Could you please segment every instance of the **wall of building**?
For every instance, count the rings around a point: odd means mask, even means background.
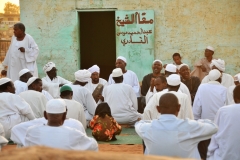
[[[73,79],[73,74],[79,67],[79,57],[78,28],[78,22],[76,8],[84,9],[91,8],[116,8],[119,10],[140,10],[153,9],[155,13],[155,59],[161,59],[164,63],[168,63],[172,61],[171,57],[173,53],[178,52],[183,56],[183,62],[187,63],[191,66],[194,62],[203,56],[205,47],[211,44],[215,49],[215,56],[225,60],[226,64],[226,72],[233,75],[240,72],[240,65],[239,61],[240,57],[240,0],[148,0],[70,0],[20,0],[21,21],[27,26],[27,32],[33,36],[40,48],[40,54],[38,60],[39,73],[43,76],[42,67],[47,61],[54,61],[60,70],[59,74],[69,79]]]

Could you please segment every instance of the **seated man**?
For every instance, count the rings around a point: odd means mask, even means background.
[[[222,72],[226,71],[225,70],[225,64],[224,60],[219,59],[215,60],[212,60],[211,64],[210,65],[210,66],[212,70],[215,69],[219,70],[222,75],[221,74],[222,78],[221,84],[225,87],[227,88],[233,85],[234,85],[234,80],[232,76],[228,74]],[[206,75],[202,81],[202,83],[207,83],[211,80],[210,79],[208,74],[207,77]]]
[[[215,119],[215,124],[217,124],[219,128],[217,133],[212,136],[210,144],[208,148],[208,159],[211,160],[236,160],[240,158],[239,156],[240,146],[239,144],[240,140],[240,129],[239,125],[240,119],[239,112],[240,114],[240,85],[239,85],[234,88],[233,94],[234,100],[236,104],[225,106],[220,108],[217,113]]]
[[[2,146],[6,145],[8,142],[8,141],[5,137],[5,135],[3,127],[1,123],[0,124],[0,152],[2,147]]]
[[[86,128],[86,121],[84,109],[82,105],[78,102],[72,99],[73,93],[72,88],[70,86],[64,85],[66,86],[62,86],[60,90],[60,96],[65,102],[67,106],[68,111],[66,117],[68,118],[72,118],[78,120],[83,124],[84,128]]]
[[[30,146],[41,145],[55,148],[71,150],[90,150],[97,151],[98,149],[98,145],[95,139],[87,137],[86,134],[85,134],[80,131],[76,129],[65,126],[63,126],[64,122],[66,118],[67,111],[66,104],[63,99],[55,99],[48,101],[48,102],[46,106],[46,111],[44,111],[44,117],[48,120],[47,124],[36,125],[28,128],[25,140],[26,146]]]
[[[5,136],[8,140],[10,137],[12,127],[22,122],[23,122],[34,119],[35,117],[31,108],[28,103],[19,96],[14,94],[15,92],[15,88],[10,78],[1,78],[0,81],[0,112],[0,122],[3,126],[5,132]]]
[[[19,80],[16,80],[14,83],[15,89],[16,87],[15,94],[19,95],[21,92],[28,90],[27,84],[26,84],[28,80],[28,79],[32,77],[32,75],[30,71],[31,70],[26,69],[22,69],[19,73]]]
[[[107,102],[111,109],[111,113],[115,120],[120,124],[132,124],[136,122],[138,118],[142,118],[142,115],[136,111],[138,110],[137,98],[132,87],[128,85],[123,83],[123,74],[121,68],[117,68],[112,71],[112,72],[111,76],[115,82],[104,89],[103,92],[104,101]]]
[[[47,101],[46,97],[41,93],[42,87],[42,80],[40,78],[34,77],[32,77],[28,80],[27,85],[29,90],[23,92],[18,95],[23,98],[31,107],[36,118],[40,118],[44,116],[43,113],[44,112]]]
[[[42,78],[43,85],[43,89],[47,91],[51,94],[53,98],[60,98],[60,87],[64,85],[65,84],[71,83],[71,82],[59,76],[57,76],[57,71],[56,66],[53,62],[49,62],[43,67],[43,71],[46,73],[46,77]]]
[[[187,158],[193,158],[200,159],[200,157],[197,148],[198,143],[203,140],[208,139],[215,133],[217,132],[217,126],[209,120],[204,120],[198,121],[186,119],[181,119],[177,118],[181,106],[178,101],[178,99],[174,94],[170,93],[165,93],[167,94],[162,95],[159,101],[159,104],[157,108],[158,112],[161,114],[160,118],[152,121],[140,121],[135,124],[135,129],[138,135],[143,139],[146,146],[145,154],[176,157]]]

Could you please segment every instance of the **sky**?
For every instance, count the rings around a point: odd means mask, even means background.
[[[3,13],[4,11],[4,7],[6,2],[10,2],[19,6],[19,0],[0,0],[0,13]]]

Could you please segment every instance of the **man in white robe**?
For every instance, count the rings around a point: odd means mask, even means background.
[[[240,141],[240,129],[239,125],[240,119],[239,112],[240,114],[240,85],[239,85],[234,88],[233,94],[234,100],[236,104],[225,106],[220,108],[217,113],[215,119],[215,124],[217,124],[219,128],[217,133],[212,136],[210,146],[209,144],[208,151],[208,159],[211,160],[236,160],[240,158],[240,147],[239,143]]]
[[[5,137],[5,135],[3,127],[1,123],[0,124],[0,153],[1,151],[2,146],[6,145],[8,142],[8,141]]]
[[[64,122],[66,118],[67,107],[65,101],[61,99],[55,99],[48,101],[48,102],[46,106],[46,111],[44,111],[44,116],[48,121],[46,125],[42,124],[40,125],[36,125],[28,128],[25,140],[25,145],[28,146],[32,146],[41,145],[50,147],[55,148],[70,150],[87,150],[98,151],[98,145],[95,139],[90,137],[86,136],[86,134],[76,129],[65,126],[63,126]]]
[[[181,92],[179,92],[179,90],[181,82],[180,76],[176,74],[172,74],[168,77],[167,78],[168,90],[156,93],[147,104],[144,110],[143,117],[144,120],[149,120],[158,119],[160,115],[160,114],[157,110],[157,105],[158,107],[160,97],[166,93],[171,93],[175,95],[178,99],[181,106],[178,116],[178,118],[183,119],[187,118],[192,119],[194,119],[192,109],[191,102],[188,96],[185,94]]]
[[[123,83],[123,74],[121,68],[117,68],[112,71],[112,76],[115,83],[112,84],[107,86],[103,91],[103,93],[104,101],[107,102],[111,109],[111,113],[115,120],[120,124],[131,124],[136,123],[137,119],[142,118],[141,114],[137,112],[138,109],[137,98],[132,87],[130,85],[126,84]]]
[[[14,26],[14,36],[12,36],[11,43],[5,58],[2,64],[3,64],[6,69],[7,67],[7,77],[11,79],[13,82],[18,79],[18,75],[19,71],[25,68],[29,69],[31,73],[35,76],[38,76],[38,72],[36,62],[39,52],[39,50],[37,45],[34,40],[30,35],[25,33],[25,26],[21,23],[16,23]],[[2,70],[2,74],[6,73],[5,69],[3,72]]]
[[[234,76],[234,81],[235,85],[230,86],[227,90],[227,105],[235,104],[233,97],[233,91],[236,86],[240,84],[240,74],[238,74]]]
[[[83,105],[86,119],[88,121],[90,121],[93,117],[95,113],[95,110],[97,105],[94,99],[93,98],[92,94],[88,89],[84,87],[89,81],[91,76],[91,73],[87,70],[80,70],[76,72],[75,73],[75,82],[74,82],[71,84],[65,84],[71,87],[73,92],[73,97],[71,98]]]
[[[53,62],[49,62],[43,67],[43,71],[47,74],[45,75],[47,76],[42,78],[43,85],[43,89],[47,91],[51,94],[53,98],[60,98],[60,87],[64,85],[65,84],[71,83],[71,82],[59,76],[57,76],[57,71],[56,66]]]
[[[3,126],[5,132],[5,136],[8,140],[10,137],[10,135],[12,127],[19,123],[34,119],[35,117],[31,108],[27,102],[23,100],[20,96],[14,94],[15,92],[15,88],[10,78],[1,78],[0,81],[0,112],[0,122]]]
[[[208,76],[210,80],[208,83],[201,84],[199,87],[194,100],[193,107],[194,120],[203,119],[210,119],[212,122],[218,110],[226,104],[227,90],[228,89],[220,84],[221,80],[221,74],[219,70],[215,69],[214,69],[210,71]],[[207,148],[210,142],[210,138],[209,140],[206,140],[199,143],[199,152],[201,156],[202,160],[207,158]]]
[[[29,90],[23,92],[18,95],[23,98],[31,107],[36,118],[40,118],[44,116],[43,114],[46,106],[47,100],[45,96],[41,93],[42,87],[42,80],[39,78],[35,77],[31,77],[28,81],[27,83],[28,87]]]
[[[159,101],[157,109],[161,115],[159,119],[155,119],[151,121],[140,121],[135,124],[135,129],[138,135],[143,139],[146,146],[145,155],[152,155],[167,156],[183,158],[189,158],[200,159],[200,157],[197,148],[198,143],[203,140],[208,139],[215,133],[217,132],[217,126],[209,120],[203,120],[197,121],[186,119],[181,119],[177,118],[181,105],[179,104],[178,99],[174,94],[170,93],[165,93],[167,94],[162,95]]]
[[[19,80],[17,80],[14,82],[15,90],[16,88],[15,93],[16,94],[18,95],[22,92],[28,90],[27,84],[26,84],[28,80],[28,79],[32,77],[32,75],[30,71],[31,70],[26,69],[22,69],[19,73]]]
[[[72,118],[80,121],[84,127],[84,128],[88,127],[86,125],[86,120],[85,116],[84,107],[78,102],[72,99],[73,93],[72,88],[70,86],[64,85],[66,86],[62,86],[60,90],[60,96],[65,102],[67,106],[68,111],[67,112],[67,118]]]
[[[233,85],[234,85],[234,78],[230,75],[226,73],[224,73],[225,69],[225,64],[224,60],[219,59],[215,60],[216,59],[212,60],[211,64],[210,65],[211,69],[216,69],[220,71],[222,75],[220,76],[222,76],[221,80],[222,78],[221,84],[227,88]],[[210,81],[208,74],[207,77],[206,75],[202,81],[202,83],[206,83]]]
[[[127,61],[125,57],[121,56],[120,55],[117,59],[115,65],[116,63],[116,68],[121,68],[123,73],[123,83],[126,84],[130,85],[133,89],[137,97],[140,97],[140,87],[137,75],[132,71],[130,70],[126,70]],[[108,84],[111,85],[109,84],[113,84],[115,83],[112,77],[112,73],[109,77]]]

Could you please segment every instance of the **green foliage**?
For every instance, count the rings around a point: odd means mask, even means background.
[[[7,14],[20,14],[20,10],[19,6],[16,5],[12,3],[8,2],[6,4],[5,2],[4,13]]]

